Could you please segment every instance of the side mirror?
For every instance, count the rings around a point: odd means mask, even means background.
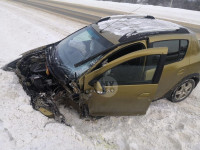
[[[96,92],[96,93],[100,94],[104,94],[105,92],[105,87],[101,85],[102,84],[98,81],[94,83],[94,86],[93,86]]]

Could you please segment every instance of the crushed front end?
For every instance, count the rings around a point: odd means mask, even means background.
[[[51,118],[55,118],[56,121],[69,125],[66,120],[64,116],[59,112],[58,106],[62,104],[66,106],[71,106],[77,110],[83,117],[84,115],[83,108],[81,103],[80,96],[80,90],[77,83],[75,79],[68,78],[66,72],[61,69],[54,64],[57,64],[53,61],[54,49],[54,44],[52,44],[29,51],[23,54],[22,57],[12,62],[4,67],[3,69],[7,71],[14,71],[17,75],[19,77],[19,81],[22,85],[27,94],[31,97],[31,104],[35,110],[39,111],[46,116]]]
[[[84,85],[84,77],[91,68],[93,66],[115,45],[109,41],[105,38],[95,29],[90,25],[73,33],[62,40],[55,43],[31,50],[23,54],[22,53],[22,57],[10,63],[4,67],[4,70],[9,71],[14,71],[17,75],[24,89],[31,98],[31,103],[34,109],[38,110],[48,117],[54,117],[57,121],[61,122],[66,123],[64,116],[59,112],[58,105],[63,104],[67,106],[71,106],[77,110],[82,117],[90,118],[87,103],[90,99],[91,93],[85,93],[83,89]]]

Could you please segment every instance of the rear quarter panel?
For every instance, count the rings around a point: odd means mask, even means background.
[[[200,73],[200,43],[198,42],[200,42],[194,35],[192,38],[191,44],[192,42],[192,46],[190,50],[190,65],[188,67],[188,73],[191,74],[196,73]]]

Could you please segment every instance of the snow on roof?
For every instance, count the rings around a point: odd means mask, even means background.
[[[129,16],[125,16],[119,15],[121,16],[116,16],[110,17],[110,19],[105,21],[99,22],[98,25],[100,30],[107,31],[119,36],[122,36],[126,34],[128,36],[140,33],[150,32],[167,31],[174,31],[181,28],[181,26],[170,22],[157,19],[152,19],[143,17]]]

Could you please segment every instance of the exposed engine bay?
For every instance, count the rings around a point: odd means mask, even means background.
[[[31,97],[31,104],[35,110],[39,111],[46,116],[54,119],[59,122],[71,126],[67,122],[65,118],[60,112],[58,108],[61,104],[65,106],[72,107],[78,111],[82,117],[87,117],[88,111],[86,107],[82,103],[81,105],[80,93],[78,88],[73,88],[77,85],[73,82],[75,81],[68,82],[64,85],[57,79],[51,74],[47,66],[46,50],[48,48],[36,50],[25,54],[19,59],[11,63],[4,67],[4,70],[14,71],[19,78],[19,80],[27,94]]]

